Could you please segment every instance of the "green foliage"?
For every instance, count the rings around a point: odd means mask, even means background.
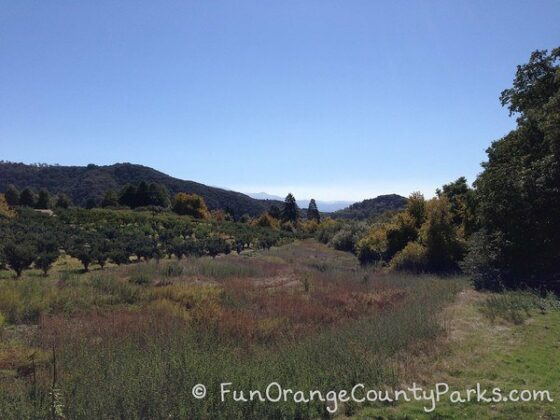
[[[29,188],[26,188],[21,192],[20,197],[19,204],[22,206],[31,207],[31,208],[35,207],[36,201],[36,197],[34,192]]]
[[[364,237],[357,242],[356,247],[357,255],[359,260],[362,265],[381,263],[386,260],[387,246],[387,233],[386,226],[382,225],[376,225]]]
[[[397,213],[386,226],[386,230],[387,246],[385,256],[386,259],[391,259],[396,253],[405,248],[405,247],[409,242],[414,241],[418,238],[418,222],[416,218],[409,213],[409,208],[404,212]]]
[[[493,322],[499,318],[516,324],[520,324],[530,317],[533,311],[537,311],[541,313],[560,310],[560,302],[557,296],[550,294],[544,296],[544,297],[532,292],[527,291],[523,292],[518,291],[516,292],[506,292],[499,294],[494,294],[485,299],[481,304],[481,312]]]
[[[68,209],[72,204],[71,200],[70,199],[67,195],[63,193],[58,193],[57,196],[55,203],[55,207],[57,208]]]
[[[211,237],[206,239],[204,243],[205,248],[207,253],[213,258],[220,254],[229,254],[231,251],[231,244],[222,238],[220,237]]]
[[[347,208],[333,212],[330,216],[337,219],[364,220],[375,220],[387,212],[399,211],[403,210],[407,202],[406,198],[396,194],[391,194],[387,195],[381,195],[375,198],[365,200],[361,202],[352,204]]]
[[[281,218],[281,212],[280,208],[276,205],[271,205],[268,211],[268,214],[270,214],[270,216],[278,220],[282,219]]]
[[[295,198],[290,192],[285,198],[281,216],[282,217],[282,221],[287,222],[297,222],[299,215],[299,209]]]
[[[12,184],[10,184],[6,190],[5,195],[6,200],[8,204],[9,205],[13,207],[19,205],[20,201],[20,194],[18,189]]]
[[[28,268],[33,262],[35,258],[36,250],[32,243],[28,240],[21,240],[16,243],[14,242],[9,242],[4,245],[3,253],[9,267],[16,272],[17,277],[20,277],[23,270]]]
[[[203,198],[195,194],[179,193],[175,197],[173,207],[174,212],[180,215],[188,215],[198,219],[206,219],[210,216],[205,202]]]
[[[315,201],[314,199],[311,199],[309,203],[309,204],[307,212],[307,219],[310,220],[314,220],[319,223],[320,221],[320,214]]]
[[[415,227],[418,228],[424,223],[426,215],[426,203],[423,195],[419,192],[412,192],[407,201],[405,209],[406,213],[410,215],[414,220]]]
[[[253,225],[256,226],[260,227],[277,229],[279,228],[279,224],[277,220],[271,216],[268,212],[266,212],[261,214],[258,218],[253,221]]]
[[[560,68],[560,48],[549,53],[535,50],[527,64],[519,66],[512,87],[502,92],[501,101],[513,113],[518,114],[517,128],[501,139],[493,143],[488,150],[488,162],[483,164],[484,169],[475,182],[479,220],[484,234],[479,236],[471,249],[469,257],[469,265],[477,283],[495,289],[500,287],[513,288],[525,286],[560,291],[560,191]],[[481,249],[491,250],[490,257],[480,253]]]
[[[37,250],[37,254],[34,265],[42,271],[46,278],[48,272],[52,267],[58,258],[60,253],[59,251],[58,244],[53,240],[42,238],[37,241],[36,252]]]
[[[254,217],[269,209],[272,204],[279,206],[279,202],[252,199],[244,194],[204,185],[199,183],[177,179],[147,167],[128,163],[123,163],[107,166],[91,165],[87,167],[50,165],[43,164],[35,165],[28,165],[20,163],[0,162],[0,191],[6,191],[10,183],[21,189],[27,187],[37,190],[45,189],[54,193],[60,192],[67,194],[75,205],[84,207],[89,198],[95,199],[97,203],[101,203],[108,190],[120,191],[127,185],[137,185],[142,181],[147,182],[149,193],[151,184],[162,186],[168,191],[171,197],[180,192],[185,192],[203,197],[209,209],[229,209],[235,219],[244,214]],[[165,199],[160,199],[155,205],[161,207],[168,207]],[[154,193],[161,194],[162,190],[158,190]],[[143,206],[148,204],[134,205],[134,207]]]
[[[435,272],[446,272],[458,270],[458,263],[463,258],[464,252],[464,245],[457,235],[457,228],[453,223],[448,200],[444,197],[438,199],[434,199],[427,203],[426,210],[426,220],[421,227],[419,234],[420,243],[425,246],[427,255],[429,270]]]
[[[117,194],[114,190],[108,190],[105,194],[103,199],[101,203],[101,207],[104,208],[113,207],[117,207],[119,204],[119,198]]]
[[[34,206],[38,209],[48,209],[51,207],[51,203],[50,196],[49,192],[43,189],[39,191],[39,192],[37,200]]]
[[[449,202],[453,222],[456,226],[460,226],[462,236],[468,237],[477,229],[476,202],[475,191],[468,185],[465,177],[461,177],[451,183],[443,185],[442,189],[437,191],[438,197],[446,197]]]
[[[426,248],[422,245],[416,242],[409,242],[403,249],[397,252],[391,260],[390,266],[397,271],[407,271],[417,273],[428,271],[429,267],[428,260],[428,253]]]

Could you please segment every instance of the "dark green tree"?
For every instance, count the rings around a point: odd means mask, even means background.
[[[320,214],[315,201],[314,199],[311,199],[309,203],[308,209],[307,212],[307,219],[309,220],[313,220],[319,223],[320,221]]]
[[[144,181],[140,181],[136,190],[135,205],[130,207],[140,207],[147,206],[151,204],[150,196],[150,192],[148,184]]]
[[[91,197],[86,200],[85,208],[88,209],[93,209],[97,207],[97,201],[95,198]]]
[[[50,196],[49,192],[43,189],[39,191],[38,198],[36,202],[35,207],[38,209],[48,209],[51,207]]]
[[[476,285],[493,289],[527,287],[560,291],[560,76],[560,47],[550,53],[543,51],[533,52],[528,63],[518,67],[512,88],[504,90],[501,95],[502,105],[507,106],[511,114],[517,114],[517,128],[490,146],[487,151],[488,161],[483,164],[484,169],[475,183],[481,231],[475,236],[476,242],[471,244],[467,267],[472,274]]]
[[[209,237],[205,242],[205,247],[208,254],[213,258],[222,253],[225,254],[229,254],[231,251],[231,245],[221,237]]]
[[[290,193],[285,197],[284,205],[282,211],[282,220],[287,221],[296,222],[299,217],[299,209],[295,197]]]
[[[26,188],[21,192],[20,197],[19,204],[22,206],[31,207],[35,207],[36,201],[36,197],[34,192],[29,188]]]
[[[37,240],[37,255],[34,263],[36,268],[41,269],[45,278],[48,274],[48,272],[52,267],[52,266],[57,260],[60,254],[58,244],[53,240],[43,239]]]
[[[89,235],[83,234],[82,235],[76,236],[72,239],[69,245],[67,252],[69,255],[79,260],[82,264],[84,268],[84,272],[88,272],[90,264],[94,261],[94,256],[92,248],[92,242],[96,242]]]
[[[119,204],[119,198],[117,194],[114,190],[108,190],[105,194],[105,195],[101,203],[102,208],[113,207],[117,207]]]
[[[132,185],[126,185],[122,190],[119,197],[119,204],[133,208],[137,206],[137,199],[136,201],[137,193],[137,188]]]
[[[162,184],[151,183],[148,188],[149,192],[149,205],[161,207],[166,208],[170,206],[169,194],[166,188]]]
[[[275,205],[271,205],[268,212],[270,215],[271,216],[279,220],[281,217],[281,211],[279,207]]]
[[[68,209],[71,205],[72,204],[71,200],[67,195],[63,193],[58,193],[57,196],[55,203],[55,207],[57,208],[61,208]]]
[[[28,239],[17,243],[9,241],[4,247],[4,257],[9,267],[16,272],[16,276],[19,278],[24,270],[30,267],[34,260],[35,260],[36,250],[33,244]]]
[[[476,216],[476,204],[475,191],[469,186],[465,177],[459,177],[456,181],[443,185],[442,189],[435,190],[438,197],[446,197],[449,203],[453,223],[458,227],[462,228],[463,233],[467,237],[475,231],[477,227]]]
[[[20,201],[20,195],[19,191],[14,185],[10,184],[7,189],[5,193],[5,197],[7,202],[9,206],[15,206],[19,205]]]

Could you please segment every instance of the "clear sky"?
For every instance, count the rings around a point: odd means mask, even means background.
[[[526,62],[532,50],[560,46],[560,0],[456,1],[259,0],[249,1],[52,1],[0,0],[0,160],[70,164],[133,162],[153,167],[174,176],[241,191],[285,195],[289,190],[301,198],[360,200],[391,191],[405,195],[416,189],[432,196],[435,187],[464,175],[473,182],[490,142],[506,134],[515,124],[497,100],[502,89],[509,87],[517,65]]]

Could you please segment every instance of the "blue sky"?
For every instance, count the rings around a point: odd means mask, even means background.
[[[510,85],[517,65],[526,62],[531,51],[560,45],[560,1],[550,1],[304,1],[61,1],[0,1],[0,160],[70,164],[137,162],[179,177],[246,192],[264,191],[283,196],[290,190],[298,197],[357,200],[391,192],[405,195],[417,189],[431,196],[436,187],[463,175],[473,182],[488,145],[514,127],[514,121],[499,104],[499,93]]]

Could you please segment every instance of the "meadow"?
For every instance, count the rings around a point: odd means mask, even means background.
[[[231,381],[236,389],[263,389],[273,380],[288,388],[326,390],[348,388],[359,382],[378,387],[393,387],[415,372],[415,354],[429,354],[446,329],[442,311],[467,284],[463,278],[387,273],[361,267],[353,254],[333,250],[309,238],[267,250],[246,250],[237,255],[154,260],[119,266],[91,267],[90,273],[83,273],[78,261],[63,255],[45,279],[38,270],[27,270],[19,280],[5,270],[0,281],[0,312],[3,316],[0,351],[0,418],[305,418],[328,417],[327,402],[314,401],[307,404],[219,401],[219,383]],[[193,398],[191,391],[194,384],[205,384],[209,393],[203,401]],[[338,414],[354,415],[362,408],[348,402],[339,409]]]

